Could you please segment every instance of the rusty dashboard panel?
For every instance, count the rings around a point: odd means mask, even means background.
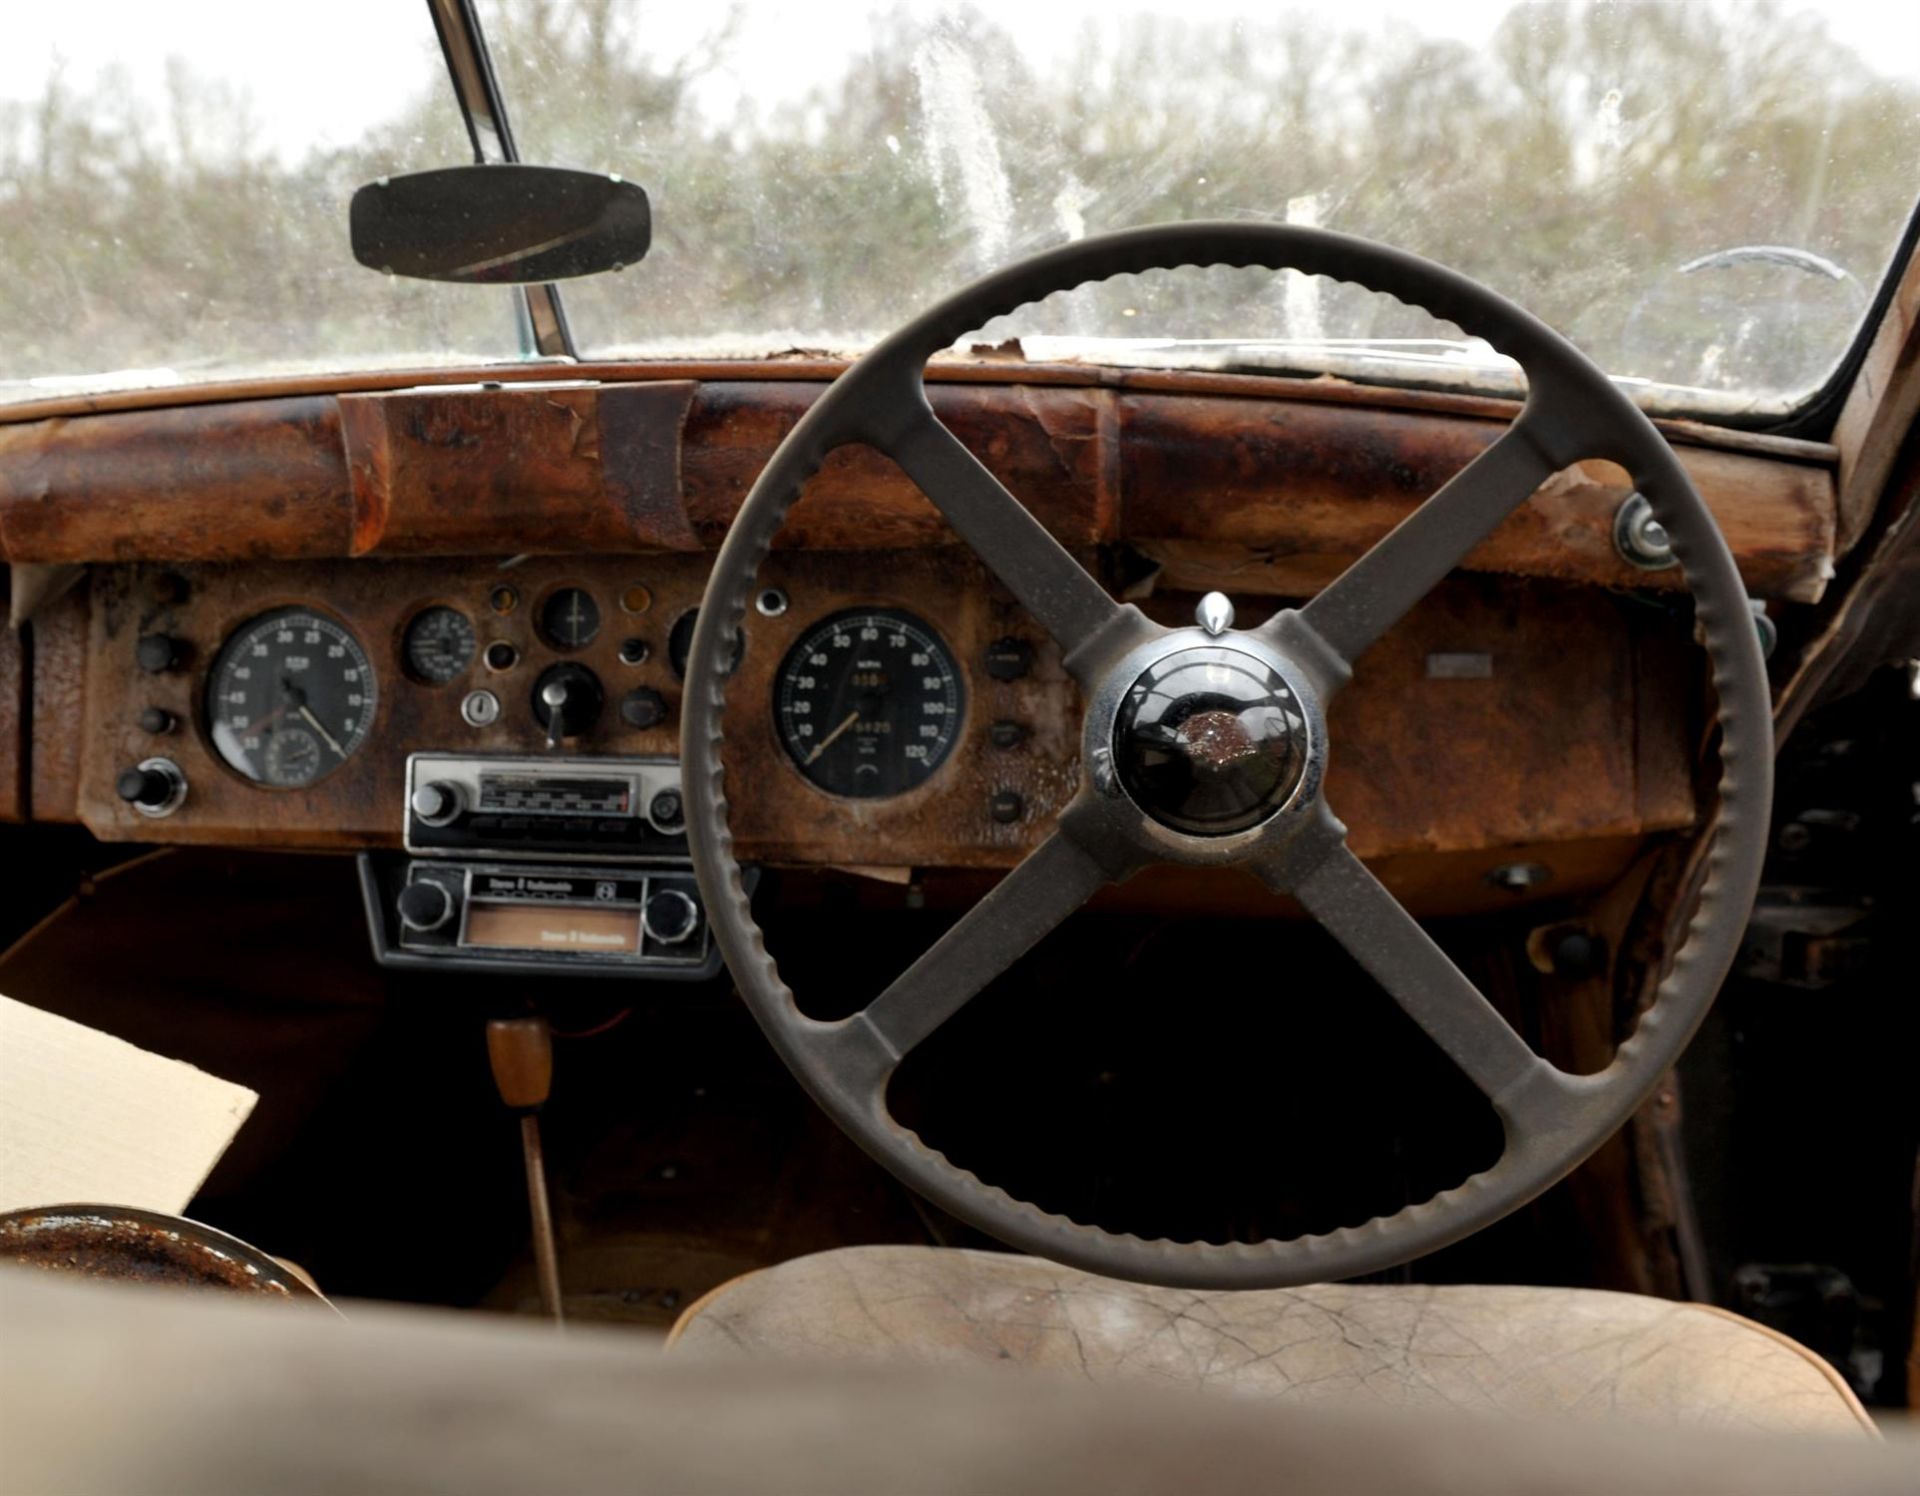
[[[397,846],[406,816],[406,758],[416,752],[539,754],[548,751],[534,705],[535,683],[557,664],[588,668],[604,685],[607,709],[556,757],[674,754],[680,696],[675,644],[706,580],[704,553],[474,561],[312,562],[95,568],[86,606],[85,707],[65,817],[43,791],[36,813],[81,820],[102,839],[347,849]],[[1044,835],[1079,783],[1078,696],[1052,645],[964,549],[931,547],[891,552],[776,552],[761,576],[782,602],[774,616],[751,611],[729,699],[726,753],[741,855],[775,865],[917,868],[1009,867]],[[1515,579],[1461,577],[1444,584],[1370,654],[1334,708],[1330,799],[1365,857],[1465,857],[1476,883],[1501,865],[1540,858],[1587,887],[1615,877],[1648,834],[1691,824],[1697,715],[1685,622],[1632,597]],[[844,800],[809,783],[778,739],[772,701],[779,662],[812,626],[850,605],[901,608],[931,622],[964,674],[966,707],[954,749],[924,783],[889,799]],[[335,772],[306,787],[280,787],[241,776],[215,750],[209,664],[224,641],[262,614],[293,606],[337,622],[357,640],[379,684],[364,744]],[[470,661],[438,683],[411,674],[404,647],[410,621],[431,609],[453,609],[474,625]],[[143,816],[116,788],[125,771],[158,755],[179,766],[186,797],[161,820]],[[556,647],[541,630],[554,598],[585,596],[603,623],[580,648]],[[633,691],[658,698],[659,720],[634,727],[618,706]],[[1012,678],[987,667],[1014,640],[1028,661]],[[157,671],[142,664],[142,641],[170,640],[170,662]],[[479,723],[464,709],[475,691],[492,696],[498,712]],[[1150,598],[1149,610],[1177,618],[1191,598]]]
[[[691,553],[713,548],[775,446],[826,386],[817,379],[678,377],[670,366],[650,378],[485,384],[332,392],[28,419],[0,424],[0,552],[9,562],[237,561],[512,553]],[[1296,380],[1166,376],[1152,384],[1038,382],[953,379],[928,384],[934,410],[1067,545],[1132,544],[1186,581],[1232,575],[1241,593],[1310,594],[1494,440],[1512,409],[1486,400],[1414,401],[1378,409]],[[1717,517],[1754,594],[1802,603],[1817,600],[1834,563],[1833,450],[1818,444],[1673,427],[1679,453]],[[1596,462],[1557,475],[1468,558],[1467,570],[1625,587],[1676,588],[1674,574],[1637,573],[1613,552],[1610,523],[1627,490],[1623,473]],[[889,459],[861,447],[833,453],[793,515],[782,544],[807,549],[893,549],[949,542],[947,527]]]
[[[82,823],[104,840],[350,850],[400,845],[411,753],[669,757],[677,751],[680,685],[676,662],[720,538],[772,450],[819,395],[829,370],[745,373],[710,367],[602,370],[608,378],[354,388],[312,385],[167,407],[63,410],[0,424],[0,549],[13,564],[86,563],[88,577],[0,653],[7,747],[0,817]],[[1329,795],[1359,850],[1432,908],[1536,863],[1551,870],[1546,893],[1604,886],[1657,834],[1694,824],[1703,689],[1677,575],[1631,570],[1609,538],[1625,475],[1595,463],[1555,476],[1366,657],[1334,709]],[[761,574],[781,606],[751,611],[729,703],[727,754],[741,855],[758,863],[876,870],[1007,868],[1039,841],[1079,783],[1078,698],[1052,647],[887,457],[857,446],[833,453],[793,512]],[[934,409],[1094,572],[1168,622],[1190,618],[1198,591],[1230,591],[1246,624],[1320,586],[1496,437],[1512,410],[1501,403],[1227,376],[1109,377],[1020,368],[930,381]],[[846,609],[900,610],[932,625],[957,666],[964,709],[953,744],[925,778],[886,798],[840,799],[804,774],[776,720],[777,672],[806,631]],[[341,759],[305,783],[270,783],[215,740],[214,668],[262,618],[295,611],[377,681],[351,742],[299,745]],[[1833,453],[1818,444],[1673,427],[1677,448],[1720,520],[1751,589],[1781,607],[1817,598],[1833,563]],[[539,689],[563,665],[604,692],[603,710],[550,749]],[[590,635],[559,642],[542,618],[574,596],[599,622]],[[183,792],[154,780],[145,813],[125,785],[158,758],[179,771]],[[1012,677],[988,667],[1009,639],[1029,657]],[[459,647],[442,668],[414,650]]]

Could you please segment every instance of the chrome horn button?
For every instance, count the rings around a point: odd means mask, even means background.
[[[1310,743],[1306,711],[1290,683],[1273,665],[1253,654],[1224,644],[1182,648],[1150,663],[1125,691],[1113,724],[1113,764],[1121,786],[1140,809],[1161,824],[1190,835],[1225,836],[1249,830],[1273,816],[1292,799],[1308,768]]]

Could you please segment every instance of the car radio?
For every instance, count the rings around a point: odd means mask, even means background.
[[[418,753],[408,758],[405,847],[412,853],[540,858],[559,854],[589,862],[687,856],[678,761],[670,759],[604,758],[567,760]]]
[[[718,973],[720,955],[710,936],[688,858],[678,763],[673,759],[537,757],[418,753],[407,761],[404,857],[361,857],[361,874],[376,958],[388,966],[503,972],[570,973],[698,980]]]

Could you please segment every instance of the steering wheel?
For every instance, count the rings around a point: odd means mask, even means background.
[[[1376,1272],[1451,1243],[1517,1209],[1576,1167],[1644,1101],[1702,1020],[1736,953],[1761,873],[1771,792],[1772,738],[1768,689],[1744,588],[1722,537],[1679,462],[1648,420],[1583,354],[1529,314],[1464,276],[1407,253],[1334,232],[1247,222],[1194,222],[1120,232],[1051,249],[976,282],[889,337],[845,372],[788,435],[750,492],[717,558],[693,635],[683,708],[683,766],[692,856],[714,931],[741,992],[772,1044],[818,1103],[883,1166],[947,1210],[1010,1245],[1112,1277],[1206,1289],[1282,1286]],[[1353,854],[1320,789],[1329,748],[1325,709],[1359,656],[1550,475],[1583,458],[1622,465],[1668,531],[1691,590],[1718,704],[1719,795],[1697,908],[1650,1005],[1603,1073],[1569,1075],[1538,1056]],[[1145,1239],[1054,1215],[961,1169],[890,1116],[886,1085],[901,1059],[1097,890],[1151,863],[1242,866],[1305,906],[1491,1101],[1506,1134],[1499,1160],[1456,1187],[1359,1226],[1259,1243]],[[1110,595],[934,416],[922,383],[926,359],[992,319],[1057,292],[1120,274],[1188,265],[1287,268],[1360,284],[1447,319],[1518,361],[1528,378],[1527,401],[1508,430],[1311,601],[1250,630],[1234,630],[1228,601],[1210,594],[1192,627],[1164,628]],[[781,979],[753,918],[729,829],[721,745],[731,645],[776,530],[829,452],[862,442],[889,454],[1056,643],[1086,702],[1079,790],[1044,841],[863,1011],[832,1023],[805,1017]]]

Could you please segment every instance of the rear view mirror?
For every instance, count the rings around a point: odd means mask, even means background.
[[[357,189],[350,203],[352,253],[361,264],[386,273],[442,281],[479,284],[537,284],[620,269],[643,258],[650,245],[650,207],[643,188],[619,178],[586,171],[515,163],[465,165],[382,179]]]

